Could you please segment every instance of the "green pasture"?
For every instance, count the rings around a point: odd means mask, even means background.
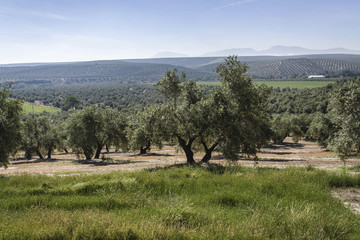
[[[311,168],[293,168],[279,169],[211,166],[207,168],[203,167],[175,167],[164,169],[156,169],[128,172],[123,171],[102,174],[62,176],[27,175],[0,177],[0,239],[360,239],[360,217],[344,206],[342,202],[332,196],[331,190],[335,188],[348,187],[360,187],[360,175],[332,173]]]
[[[292,88],[296,88],[301,89],[308,88],[323,87],[328,85],[329,84],[334,83],[334,81],[264,81],[254,80],[255,85],[256,84],[264,84],[268,86],[268,87],[279,88],[288,88],[286,87]],[[201,85],[216,86],[220,85],[220,82],[216,81],[214,82],[197,82],[197,84]]]
[[[25,102],[22,107],[24,112],[28,113],[32,113],[37,114],[44,112],[53,113],[59,112],[60,110],[61,109],[52,107],[44,106],[43,106],[32,103]]]

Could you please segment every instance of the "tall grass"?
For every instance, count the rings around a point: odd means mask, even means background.
[[[183,167],[132,172],[115,172],[89,176],[83,175],[62,177],[34,176],[26,175],[0,178],[0,238],[7,239],[224,239],[360,239],[360,217],[345,208],[341,201],[333,198],[330,191],[332,187],[360,186],[360,176],[340,175],[318,170],[307,170],[303,168],[288,168],[284,170],[272,169],[254,169],[239,167],[228,167],[200,168]]]

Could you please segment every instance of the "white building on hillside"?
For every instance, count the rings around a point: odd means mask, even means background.
[[[323,75],[311,75],[307,77],[309,78],[307,79],[322,79],[326,77]]]

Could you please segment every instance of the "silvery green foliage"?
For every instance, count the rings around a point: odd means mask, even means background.
[[[236,57],[230,57],[216,69],[222,85],[208,92],[207,92],[193,81],[187,80],[184,72],[181,77],[178,77],[176,69],[172,71],[167,71],[166,75],[157,84],[157,88],[160,93],[164,94],[168,101],[159,108],[158,123],[153,126],[157,127],[157,131],[161,132],[165,139],[177,142],[185,153],[189,164],[195,164],[194,151],[201,151],[206,152],[201,162],[208,162],[211,157],[211,153],[216,149],[222,152],[228,159],[236,159],[239,152],[251,155],[255,155],[258,148],[267,142],[270,135],[269,117],[267,113],[267,107],[266,100],[269,92],[267,88],[263,86],[256,88],[249,77],[245,75],[247,69],[246,65],[240,63]]]
[[[331,103],[330,101],[331,112],[335,125],[338,130],[330,141],[329,148],[335,152],[342,160],[345,160],[348,155],[353,151],[360,152],[360,79],[358,78],[356,79],[351,79],[343,81],[334,91],[331,95]]]
[[[22,109],[21,106],[21,102],[16,100],[10,99],[8,97],[10,92],[9,89],[10,86],[4,86],[0,91],[0,166],[5,166],[6,168],[9,163],[9,159],[10,155],[16,151],[20,145],[21,141],[21,122],[20,117]]]

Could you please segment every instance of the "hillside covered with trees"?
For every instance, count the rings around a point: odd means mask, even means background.
[[[3,87],[2,96],[4,117],[1,128],[12,131],[11,136],[17,134],[22,137],[12,139],[17,141],[9,151],[3,153],[3,164],[7,163],[7,156],[21,149],[30,158],[35,154],[42,158],[46,155],[50,157],[53,150],[67,151],[71,149],[80,156],[85,155],[86,159],[98,158],[103,148],[113,146],[117,149],[137,151],[143,153],[149,151],[153,145],[161,147],[164,142],[177,144],[184,152],[190,165],[195,163],[193,157],[194,151],[204,153],[203,162],[209,162],[213,151],[222,152],[226,158],[237,159],[238,153],[255,156],[258,149],[270,141],[281,143],[288,136],[292,136],[295,142],[303,138],[315,140],[321,145],[336,152],[342,159],[359,149],[357,132],[358,118],[358,97],[360,90],[358,78],[343,79],[325,87],[309,89],[269,88],[263,85],[257,87],[245,73],[248,67],[238,61],[236,57],[230,57],[222,64],[218,65],[217,71],[221,84],[217,86],[198,86],[195,81],[188,79],[184,72],[180,75],[177,70],[167,70],[162,78],[155,84],[94,84],[23,89],[15,89],[11,95],[8,87]],[[60,107],[65,110],[52,115],[28,115],[23,117],[23,124],[17,124],[20,117],[19,102],[8,98],[8,96],[24,99],[28,101],[38,101]],[[4,144],[12,143],[3,139]]]
[[[177,68],[180,72],[186,71],[188,78],[197,81],[217,81],[217,76],[215,72],[218,65],[224,62],[225,57],[205,57],[201,58],[176,58],[154,59],[140,59],[63,63],[50,63],[0,65],[0,83],[5,83],[12,82],[14,88],[19,88],[31,86],[58,85],[64,85],[86,83],[153,83],[158,81],[166,70]],[[273,56],[263,56],[243,57],[239,58],[242,63],[246,63],[248,67],[247,75],[260,79],[304,78],[309,75],[318,74],[322,74],[328,77],[342,77],[357,76],[360,71],[360,59],[359,55],[353,55],[336,54],[332,55],[320,55],[286,56],[279,57]]]

